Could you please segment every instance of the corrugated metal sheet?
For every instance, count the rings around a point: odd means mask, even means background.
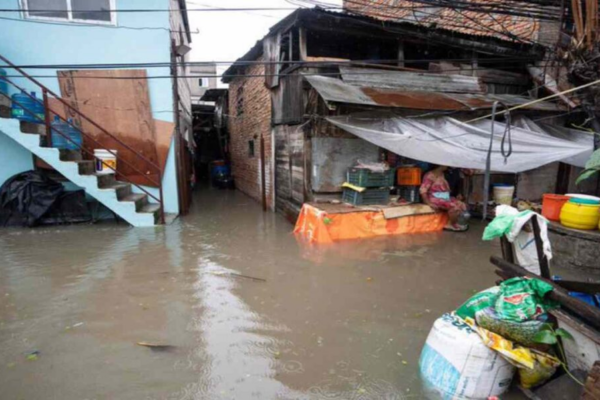
[[[404,91],[366,87],[359,87],[350,85],[338,79],[319,76],[308,76],[304,77],[326,102],[332,102],[394,108],[452,111],[465,111],[491,108],[495,101],[500,101],[509,106],[514,106],[524,104],[532,100],[526,97],[505,94],[501,95],[459,94],[455,93],[451,94],[435,92],[426,92]],[[546,102],[540,102],[527,107],[526,109],[542,111],[563,111],[557,104]]]
[[[368,86],[374,88],[378,88],[399,89],[407,91],[445,92],[458,93],[473,93],[482,94],[486,93],[486,88],[479,78],[473,76],[469,76],[453,74],[442,74],[422,73],[365,68],[356,68],[344,66],[339,66],[343,81],[354,86]]]

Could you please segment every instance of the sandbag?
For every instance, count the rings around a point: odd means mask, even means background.
[[[486,399],[491,396],[501,396],[509,387],[515,372],[515,367],[486,346],[475,331],[458,316],[449,314],[445,314],[435,322],[422,351],[419,364],[420,372],[425,392],[434,397],[439,396],[448,400],[477,399]]]
[[[555,357],[545,353],[530,349],[534,359],[534,365],[532,369],[524,368],[518,368],[519,379],[522,387],[528,389],[538,386],[544,383],[554,375],[561,364],[559,360]]]
[[[475,319],[478,325],[490,331],[500,335],[521,345],[528,347],[533,347],[541,345],[534,340],[535,336],[541,329],[548,319],[547,314],[542,314],[538,316],[533,320],[521,322],[516,322],[508,320],[502,319],[492,307],[477,312]]]
[[[491,332],[479,326],[472,327],[478,332],[483,342],[488,347],[496,351],[517,368],[521,386],[527,389],[541,385],[553,376],[560,365],[560,361],[552,355],[517,345],[510,341],[495,333]]]
[[[475,319],[476,313],[489,307],[493,307],[498,297],[501,289],[497,286],[495,286],[478,293],[473,296],[462,305],[455,311],[456,315],[464,319],[469,318]]]
[[[506,280],[500,284],[500,295],[497,300],[495,306],[495,310],[500,318],[509,321],[520,322],[530,320],[544,313],[548,307],[549,303],[544,302],[544,296],[548,293],[553,290],[553,286],[541,280],[517,277]]]

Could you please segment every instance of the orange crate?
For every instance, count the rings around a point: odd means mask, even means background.
[[[402,167],[397,169],[397,179],[398,185],[403,186],[416,186],[421,185],[422,181],[422,172],[420,168],[414,167]]]

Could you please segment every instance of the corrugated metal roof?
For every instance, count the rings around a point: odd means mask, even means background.
[[[375,88],[380,88],[399,89],[407,91],[445,92],[456,93],[478,93],[482,94],[486,93],[486,87],[477,77],[452,74],[440,74],[409,72],[364,68],[358,68],[339,66],[343,81],[354,86],[367,86]]]
[[[532,100],[518,95],[467,94],[414,91],[404,91],[396,89],[385,89],[366,86],[354,86],[337,79],[320,76],[306,76],[305,78],[326,102],[331,102],[393,108],[450,111],[469,111],[481,109],[490,109],[495,101],[500,101],[509,106],[522,105]],[[548,102],[540,102],[527,107],[526,109],[542,111],[561,111],[562,109],[556,104]]]

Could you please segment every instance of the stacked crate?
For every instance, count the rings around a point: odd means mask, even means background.
[[[347,173],[347,183],[356,187],[365,188],[361,192],[352,188],[344,187],[343,192],[343,202],[355,205],[384,205],[389,203],[390,193],[390,189],[394,184],[394,178],[395,170],[391,169],[381,172],[375,172],[365,168],[350,168]]]
[[[420,186],[422,182],[422,172],[420,168],[416,167],[400,167],[397,171],[397,180],[399,188],[399,196],[406,201],[413,203],[420,203]]]

